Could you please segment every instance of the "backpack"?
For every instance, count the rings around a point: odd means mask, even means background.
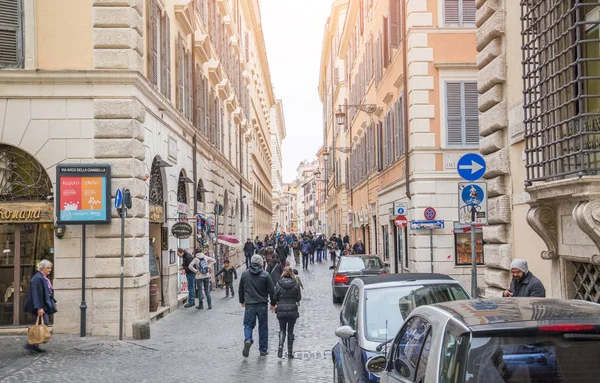
[[[202,274],[208,274],[209,270],[208,264],[206,260],[207,259],[200,259],[199,266],[199,272]]]
[[[302,253],[306,255],[310,253],[310,243],[308,242],[304,242],[302,243],[302,247],[301,249]]]

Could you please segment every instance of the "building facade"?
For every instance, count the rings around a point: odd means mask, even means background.
[[[282,152],[282,142],[286,136],[285,122],[283,112],[283,104],[281,100],[277,100],[275,104],[271,109],[270,114],[270,147],[272,151],[271,164],[272,196],[273,212],[273,230],[282,231],[286,231],[287,223],[284,219],[286,211],[284,204],[282,166],[283,157]]]
[[[103,163],[111,165],[112,197],[118,188],[129,188],[134,202],[125,221],[125,334],[130,336],[132,322],[153,316],[149,306],[162,312],[178,307],[178,294],[186,291],[185,278],[180,275],[176,249],[206,245],[223,259],[225,251],[235,264],[240,262],[239,255],[223,247],[215,249],[213,235],[229,234],[244,238],[254,233],[258,216],[258,184],[264,185],[265,201],[270,197],[269,111],[274,102],[260,23],[258,1],[92,0],[33,1],[19,0],[6,3],[6,22],[12,25],[0,48],[0,118],[2,171],[5,176],[0,209],[23,209],[23,203],[45,212],[20,220],[6,220],[0,226],[2,241],[10,247],[4,256],[0,285],[0,293],[10,297],[3,301],[2,325],[25,325],[33,319],[22,315],[23,300],[37,261],[48,257],[55,263],[52,277],[60,310],[54,317],[54,332],[78,333],[82,286],[82,226],[67,225],[63,239],[54,236],[54,198],[57,165],[64,163]],[[114,208],[110,225],[87,225],[86,236],[87,333],[94,335],[118,335],[120,256],[120,221]],[[169,233],[176,222],[190,222],[194,234],[186,239],[177,239]],[[269,226],[272,215],[269,210],[264,223]],[[216,206],[222,206],[222,213],[215,217]],[[25,168],[32,177],[23,177]]]
[[[346,142],[339,151],[349,150],[346,168],[346,203],[348,207],[348,221],[352,241],[362,237],[368,253],[377,254],[391,265],[393,271],[439,272],[453,276],[466,286],[470,286],[471,263],[470,236],[458,222],[458,173],[455,164],[464,153],[479,151],[479,127],[477,104],[477,89],[475,0],[390,1],[349,0],[346,5],[334,2],[332,15],[336,16],[336,6],[346,8],[342,31],[331,26],[330,39],[339,42],[328,55],[336,56],[335,60],[322,60],[321,78],[326,77],[328,66],[333,65],[334,81],[344,82],[344,95],[342,99],[335,93],[336,85],[324,93],[332,102],[324,102],[325,128],[337,124],[346,135]],[[444,221],[444,229],[424,230],[399,229],[393,223],[394,205],[405,204],[409,221],[424,221],[425,208],[432,207],[437,211],[436,219]],[[483,266],[483,235],[478,228],[477,239],[477,261]],[[335,128],[330,128],[334,135],[326,134],[326,146],[331,147],[336,141]],[[342,172],[339,168],[329,176],[338,179]],[[483,267],[480,271],[479,284],[483,284]],[[333,26],[337,17],[331,17],[329,23]]]

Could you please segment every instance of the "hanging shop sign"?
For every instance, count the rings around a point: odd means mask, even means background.
[[[155,205],[151,204],[150,206],[149,204],[149,222],[152,223],[164,223],[165,219],[164,208],[164,206],[160,205]]]
[[[54,220],[53,216],[54,208],[52,202],[9,202],[0,204],[0,223],[34,223],[53,222]]]
[[[110,184],[111,176],[111,169],[109,164],[58,164],[57,168],[56,199],[56,223],[75,225],[86,224],[106,224],[111,222],[111,188]]]
[[[189,238],[192,234],[193,231],[191,226],[188,223],[184,222],[177,222],[172,226],[171,231],[172,235],[177,238],[180,239],[184,239]]]

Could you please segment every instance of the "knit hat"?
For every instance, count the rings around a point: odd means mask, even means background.
[[[523,273],[527,273],[528,271],[528,264],[526,260],[520,259],[514,259],[511,264],[510,268],[513,269],[518,269],[522,271]]]
[[[262,266],[263,264],[263,259],[260,255],[256,254],[251,257],[251,264],[257,264]]]

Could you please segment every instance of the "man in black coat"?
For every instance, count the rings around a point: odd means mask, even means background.
[[[181,248],[178,248],[177,253],[178,257],[182,258],[182,265],[180,269],[185,271],[186,275],[188,290],[188,302],[183,306],[186,308],[194,306],[195,302],[194,290],[195,282],[195,273],[189,267],[194,258],[189,252]]]
[[[354,244],[353,248],[354,254],[365,254],[365,247],[363,243],[361,238],[358,238],[357,242]]]
[[[285,267],[287,258],[289,254],[289,247],[285,240],[283,236],[280,236],[277,246],[275,250],[281,263],[281,269],[282,271]]]
[[[49,316],[57,312],[56,301],[53,296],[53,288],[47,276],[52,272],[52,263],[48,260],[41,260],[38,266],[39,272],[32,277],[24,304],[24,312],[37,316],[42,316],[45,325],[50,325]],[[41,349],[38,344],[26,344],[25,347],[30,353],[42,353],[46,351]]]
[[[244,250],[245,257],[246,269],[248,269],[250,265],[250,260],[255,251],[256,247],[252,242],[250,238],[247,238],[247,242],[244,245],[243,252]]]
[[[546,297],[546,292],[542,282],[529,271],[527,261],[520,259],[514,259],[511,264],[511,268],[512,280],[509,289],[504,291],[503,296],[506,297],[539,297],[541,298]]]
[[[350,239],[348,235],[349,234],[346,234],[343,239],[343,244],[345,247],[345,244],[350,244]]]

